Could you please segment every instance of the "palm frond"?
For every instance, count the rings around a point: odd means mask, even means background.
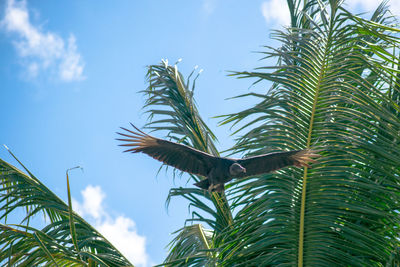
[[[266,95],[256,95],[262,101],[254,107],[226,117],[224,123],[246,124],[238,129],[245,132],[234,148],[234,152],[245,152],[249,155],[264,153],[268,151],[301,149],[313,147],[323,149],[321,160],[310,169],[299,170],[290,168],[257,178],[236,181],[232,194],[233,208],[238,210],[232,227],[219,237],[225,242],[222,248],[221,256],[225,265],[302,266],[381,266],[387,264],[399,246],[398,235],[399,219],[398,212],[400,176],[399,105],[387,93],[398,76],[398,62],[391,51],[399,45],[399,40],[394,34],[397,30],[387,25],[353,16],[340,7],[340,1],[329,1],[330,15],[320,9],[318,16],[308,16],[310,28],[292,28],[285,32],[279,31],[274,35],[283,45],[265,54],[279,58],[276,70],[272,72],[263,72],[272,68],[261,68],[255,72],[240,72],[235,74],[242,78],[255,78],[256,82],[269,81],[274,84]],[[379,15],[385,8],[379,7],[374,17],[385,23],[384,16]]]
[[[57,266],[82,266],[91,261],[93,266],[133,266],[118,250],[88,223],[78,215],[70,210],[70,206],[65,203],[43,184],[30,172],[26,168],[29,176],[8,163],[0,159],[0,218],[5,219],[7,215],[20,209],[26,210],[26,215],[20,224],[0,224],[0,264],[4,266],[38,266],[42,265]],[[27,223],[30,219],[39,214],[47,215],[50,222],[41,229],[28,226]]]
[[[216,137],[204,122],[201,117],[198,111],[193,97],[195,86],[195,82],[199,74],[193,79],[192,85],[190,78],[195,74],[195,70],[190,74],[185,85],[183,76],[178,70],[177,65],[172,66],[168,65],[168,61],[163,61],[158,65],[153,65],[149,66],[147,76],[149,87],[144,92],[147,98],[144,107],[149,115],[150,122],[146,126],[154,130],[167,130],[170,138],[203,151],[218,155],[218,152],[213,142],[216,141]]]
[[[196,81],[198,74],[192,80],[191,77],[195,74],[195,70],[189,75],[187,81],[184,80],[183,76],[178,70],[177,65],[173,66],[168,65],[168,61],[163,61],[160,65],[150,65],[147,76],[149,82],[149,86],[144,92],[147,97],[145,107],[149,115],[150,122],[146,126],[153,130],[163,130],[168,132],[168,137],[175,141],[191,146],[195,148],[218,156],[219,154],[214,144],[216,137],[204,122],[199,113],[193,97]],[[215,234],[230,226],[232,222],[232,214],[224,194],[215,192],[211,193],[201,190],[193,188],[172,188],[168,198],[180,196],[190,201],[190,206],[197,209],[192,211],[192,218],[187,221],[198,221],[210,226]],[[171,247],[171,254],[167,261],[172,261],[175,248]],[[192,175],[190,177],[196,182],[203,178]],[[207,216],[200,215],[199,210]],[[203,202],[209,202],[209,205],[204,205]],[[178,241],[173,244],[182,244]]]
[[[196,224],[187,226],[175,232],[177,235],[171,242],[169,245],[171,251],[165,261],[166,263],[162,266],[206,266],[214,264],[215,266],[215,257],[212,257],[213,250],[211,250],[212,246],[213,232],[209,230],[204,229],[201,224]]]

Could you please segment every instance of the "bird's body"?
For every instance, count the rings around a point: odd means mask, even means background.
[[[235,178],[239,178],[263,174],[289,166],[293,165],[298,167],[305,166],[309,167],[308,162],[316,162],[311,158],[320,156],[312,150],[302,150],[283,152],[279,152],[267,154],[241,159],[237,159],[222,157],[217,157],[185,145],[176,143],[169,141],[156,138],[144,133],[133,125],[137,132],[122,128],[129,133],[118,133],[127,138],[117,140],[128,142],[120,145],[130,147],[124,152],[131,152],[133,153],[142,152],[166,164],[185,172],[206,177],[206,178],[194,184],[203,189],[220,192],[224,190],[224,184]]]
[[[236,164],[235,160],[230,159],[221,157],[216,157],[215,164],[210,170],[207,175],[207,178],[202,180],[199,182],[195,183],[195,185],[203,189],[211,191],[217,191],[221,192],[224,188],[224,183],[228,182],[234,178],[230,172],[230,168],[235,162]]]

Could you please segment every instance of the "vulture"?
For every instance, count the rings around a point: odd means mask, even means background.
[[[316,162],[313,158],[318,157],[317,151],[309,149],[290,151],[285,151],[260,155],[239,159],[223,157],[218,157],[185,145],[153,137],[140,130],[131,124],[136,131],[120,127],[126,132],[118,134],[124,137],[116,139],[125,143],[119,145],[129,148],[123,152],[129,152],[136,153],[141,152],[146,154],[155,159],[184,172],[202,176],[206,178],[194,184],[195,185],[210,192],[216,191],[221,193],[224,189],[224,184],[230,181],[234,178],[240,178],[268,173],[288,166],[309,167],[308,162],[312,163]]]

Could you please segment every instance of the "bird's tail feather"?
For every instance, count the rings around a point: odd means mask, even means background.
[[[312,158],[317,158],[321,156],[322,155],[316,154],[322,150],[318,150],[306,149],[304,150],[302,150],[291,156],[292,159],[294,159],[294,165],[300,167],[306,167],[310,168],[310,165],[307,163],[316,163],[317,161]]]
[[[207,178],[193,184],[203,189],[208,190],[208,189],[210,185],[209,179]]]

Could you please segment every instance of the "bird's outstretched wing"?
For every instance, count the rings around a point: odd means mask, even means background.
[[[301,167],[305,166],[309,167],[308,162],[312,163],[316,162],[313,158],[319,157],[320,155],[316,153],[316,151],[309,149],[302,150],[283,152],[279,152],[261,155],[238,160],[235,161],[246,169],[246,173],[240,175],[241,177],[258,175],[274,171],[285,167],[295,165],[293,166]]]
[[[129,148],[123,152],[131,152],[133,153],[142,152],[166,164],[174,167],[182,171],[203,176],[207,176],[207,175],[215,164],[216,157],[196,149],[184,145],[156,138],[149,135],[143,132],[131,124],[136,131],[131,130],[121,127],[127,133],[117,133],[127,138],[116,139],[127,143],[119,145],[124,146]]]

